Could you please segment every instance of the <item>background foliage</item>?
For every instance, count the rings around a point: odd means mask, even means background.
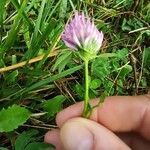
[[[66,48],[60,37],[66,23],[72,15],[74,10],[83,11],[93,19],[98,29],[103,31],[105,36],[101,50],[98,57],[90,62],[90,98],[114,95],[135,95],[148,93],[150,85],[150,77],[149,79],[150,70],[150,3],[145,0],[91,0],[27,0],[1,0],[0,5],[0,104],[0,128],[1,150],[13,149],[18,150],[50,149],[54,149],[53,146],[42,143],[44,133],[51,128],[58,128],[55,124],[55,115],[63,108],[83,99],[84,87],[83,66],[82,62],[73,51]]]

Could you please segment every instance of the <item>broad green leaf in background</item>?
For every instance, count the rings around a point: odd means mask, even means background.
[[[19,105],[14,105],[12,106],[7,109],[2,109],[0,112],[0,132],[7,132],[12,131],[17,128],[19,128],[17,127],[23,124],[29,119],[30,115],[30,113],[26,108],[18,106]]]
[[[38,133],[38,131],[36,130],[27,130],[29,131],[25,131],[18,136],[15,142],[15,150],[24,150],[27,145],[35,140],[35,138]]]
[[[48,112],[48,116],[50,117],[53,116],[62,109],[61,107],[63,102],[65,101],[66,97],[63,96],[63,95],[59,95],[53,98],[48,100],[41,105],[43,105],[43,109]]]
[[[37,137],[39,132],[36,130],[32,129],[32,130],[25,131],[18,136],[15,143],[15,150],[54,150],[54,147],[52,145],[40,142],[35,142],[36,139],[37,141],[36,137]]]
[[[43,142],[44,143],[40,142],[35,142],[31,143],[28,145],[27,146],[24,150],[55,150],[56,148],[50,144],[45,143]]]

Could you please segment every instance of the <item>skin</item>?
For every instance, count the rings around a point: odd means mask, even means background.
[[[150,150],[150,96],[146,95],[144,96],[119,96],[107,97],[104,103],[98,107],[94,109],[90,118],[88,119],[82,118],[83,102],[78,103],[71,106],[65,109],[56,116],[56,122],[59,128],[54,130],[48,131],[45,135],[44,141],[47,143],[50,143],[56,146],[56,150],[116,150]],[[98,100],[91,100],[91,105],[95,106],[98,102]]]

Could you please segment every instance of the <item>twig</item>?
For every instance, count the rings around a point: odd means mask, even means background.
[[[150,27],[144,27],[137,29],[129,32],[129,34],[141,31],[146,30],[148,30]]]
[[[139,84],[140,84],[143,72],[144,61],[145,57],[145,51],[143,51],[142,61],[140,75],[139,73],[139,78],[137,84],[137,90],[139,88]]]
[[[21,126],[26,127],[28,127],[40,129],[50,130],[56,128],[57,128],[57,126],[47,127],[41,126],[29,125],[25,124]]]
[[[137,89],[138,91],[137,86],[137,71],[136,64],[137,60],[136,59],[132,53],[133,52],[129,53],[130,60],[133,70],[134,75],[135,89],[136,89],[135,94],[139,93],[138,92]]]
[[[63,81],[62,84],[64,88],[64,89],[70,97],[75,104],[76,102],[76,101],[70,92],[67,88],[67,87],[64,83]]]
[[[43,55],[41,55],[31,59],[32,60],[26,61],[24,61],[10,66],[2,68],[0,68],[0,73],[2,73],[12,70],[25,66],[27,63],[28,61],[28,64],[31,64],[39,61],[43,59],[45,55],[44,53]],[[57,55],[58,53],[58,51],[54,51],[48,55],[48,57],[52,57]]]
[[[34,117],[39,117],[44,115],[48,113],[47,112],[44,112],[40,113],[35,113],[30,116]]]

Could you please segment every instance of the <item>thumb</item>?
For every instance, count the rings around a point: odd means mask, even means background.
[[[60,131],[60,136],[62,144],[65,150],[111,150],[132,150],[122,141],[113,133],[112,132],[101,125],[97,123],[87,119],[81,118],[75,118],[67,121],[62,127]]]

